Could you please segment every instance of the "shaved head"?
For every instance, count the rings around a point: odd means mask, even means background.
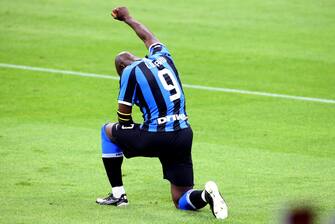
[[[118,74],[119,74],[120,77],[122,73],[124,68],[131,64],[135,61],[141,59],[128,52],[120,52],[115,58],[115,66]]]

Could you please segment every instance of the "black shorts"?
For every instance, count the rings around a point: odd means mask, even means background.
[[[126,158],[139,157],[155,157],[159,158],[162,165],[164,179],[168,180],[173,184],[177,186],[194,186],[193,171],[193,167],[191,153],[193,134],[191,127],[171,132],[150,132],[141,130],[139,124],[134,124],[130,127],[125,127],[119,124],[114,124],[112,131],[113,138],[112,141],[121,147]]]

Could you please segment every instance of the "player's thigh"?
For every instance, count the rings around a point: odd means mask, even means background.
[[[169,180],[172,185],[183,189],[184,187],[188,188],[193,186],[194,182],[193,165],[191,151],[193,134],[191,129],[174,133],[176,134],[175,140],[170,147],[169,153],[163,153],[159,158],[162,165],[164,179]],[[178,197],[177,193],[173,198]]]
[[[141,130],[139,124],[133,124],[129,126],[124,126],[119,124],[113,126],[112,131],[112,140],[122,148],[124,154],[127,158],[136,157],[159,157],[159,148],[152,146],[152,141],[154,143],[155,135],[146,131]]]
[[[194,185],[194,176],[192,159],[190,154],[188,155],[173,157],[173,155],[172,155],[168,157],[164,156],[159,157],[160,161],[162,165],[163,173],[163,178],[166,179],[172,184],[179,187],[189,187]]]
[[[128,139],[133,139],[138,138],[139,132],[139,126],[141,125],[137,124],[123,125],[116,122],[117,123],[108,123],[104,125],[105,131],[107,135],[112,141],[117,142],[123,142],[127,140]]]

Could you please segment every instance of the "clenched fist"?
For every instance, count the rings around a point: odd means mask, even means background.
[[[114,9],[113,9],[111,14],[113,17],[113,18],[121,21],[125,21],[126,19],[130,17],[128,10],[126,7],[118,7]]]

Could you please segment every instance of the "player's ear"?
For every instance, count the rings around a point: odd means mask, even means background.
[[[120,77],[123,71],[126,66],[122,63],[120,63],[118,67],[118,72]]]
[[[122,73],[124,69],[126,66],[127,65],[121,64],[120,65],[120,69],[121,73]]]

